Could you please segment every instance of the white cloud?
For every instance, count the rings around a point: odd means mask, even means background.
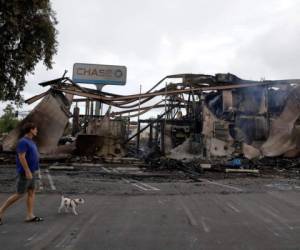
[[[59,77],[63,74],[65,68],[69,71],[68,75],[72,77],[72,67],[75,62],[124,65],[128,68],[126,86],[105,86],[104,91],[119,92],[126,94],[138,93],[140,83],[145,91],[166,75],[181,73],[196,73],[213,74],[221,72],[230,72],[244,78],[252,79],[269,78],[300,78],[298,71],[298,59],[300,53],[298,49],[300,21],[299,15],[300,7],[299,1],[287,0],[254,0],[250,1],[232,0],[225,1],[215,0],[127,0],[89,0],[83,1],[52,0],[53,8],[57,13],[59,35],[58,36],[59,45],[53,70],[47,71],[41,63],[36,67],[35,75],[28,77],[28,84],[24,92],[26,98],[44,91],[37,83]]]

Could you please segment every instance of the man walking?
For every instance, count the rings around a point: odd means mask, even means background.
[[[18,142],[16,151],[17,151],[16,161],[18,177],[17,182],[17,189],[16,193],[9,197],[0,208],[0,225],[4,223],[2,221],[4,214],[5,210],[17,201],[21,199],[27,193],[26,201],[27,209],[26,222],[38,222],[43,221],[43,218],[35,216],[33,211],[35,196],[35,179],[34,172],[39,169],[39,154],[35,142],[32,140],[34,136],[36,136],[38,132],[36,125],[33,123],[26,123],[23,128],[24,137],[21,138]]]

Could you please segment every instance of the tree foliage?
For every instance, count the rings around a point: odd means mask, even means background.
[[[11,104],[8,104],[4,110],[4,114],[0,117],[0,133],[4,133],[9,132],[16,127],[19,121],[18,120],[16,117],[16,112],[14,108]]]
[[[52,67],[52,57],[57,51],[57,43],[56,39],[57,33],[55,26],[57,22],[54,11],[52,9],[49,0],[0,0],[0,100],[6,101],[11,100],[18,104],[21,100],[21,92],[26,84],[26,74],[33,73],[35,65],[42,60],[48,69]]]

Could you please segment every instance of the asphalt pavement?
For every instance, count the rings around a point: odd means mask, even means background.
[[[119,173],[137,172],[143,173],[137,169],[131,169],[123,170],[106,166],[99,169],[99,173],[108,173],[109,175],[95,174],[95,170],[88,176],[77,175],[70,171],[52,171],[48,169],[42,169],[40,188],[37,195],[35,210],[36,215],[44,217],[45,221],[37,223],[25,223],[24,218],[26,209],[24,200],[9,209],[3,219],[4,224],[0,228],[0,236],[1,248],[8,250],[13,249],[28,249],[32,250],[49,249],[105,249],[109,250],[120,249],[124,250],[145,249],[252,249],[300,249],[300,190],[299,179],[271,178],[240,178],[212,179],[204,176],[197,182],[184,178],[168,178],[164,181],[160,178],[134,178],[128,174],[123,177]],[[73,198],[81,197],[85,199],[85,203],[78,207],[78,216],[74,216],[71,212],[58,214],[57,210],[60,204],[60,191]],[[0,202],[4,201],[14,190],[13,170],[0,168],[1,184]],[[118,178],[113,178],[113,173],[117,174]]]

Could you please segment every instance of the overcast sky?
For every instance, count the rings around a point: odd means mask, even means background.
[[[36,85],[40,82],[60,77],[66,68],[71,78],[73,63],[85,63],[121,65],[127,66],[127,81],[126,86],[105,86],[103,91],[126,94],[138,93],[140,83],[145,91],[165,76],[170,74],[185,73],[199,73],[210,74],[231,72],[242,78],[256,80],[263,78],[272,79],[300,78],[299,62],[300,54],[299,46],[300,42],[300,1],[294,0],[158,0],[68,0],[52,0],[52,7],[57,14],[58,26],[58,52],[55,56],[53,69],[47,71],[43,64],[38,64],[34,75],[28,76],[28,84],[23,94],[26,99],[47,90]],[[24,109],[29,109],[33,106],[24,105]]]

